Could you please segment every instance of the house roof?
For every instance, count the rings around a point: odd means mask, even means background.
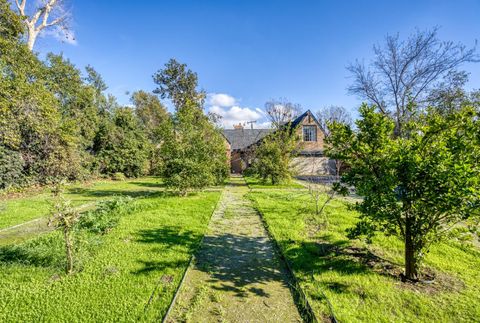
[[[272,129],[226,129],[222,131],[226,138],[231,145],[231,150],[240,149],[244,149],[259,141],[272,131]]]
[[[274,130],[272,129],[224,129],[223,134],[227,140],[230,144],[232,150],[240,149],[245,149],[258,142],[271,132]],[[307,110],[302,114],[295,119],[289,124],[292,129],[298,126],[306,116],[310,115],[314,121],[322,131],[324,131],[320,124],[311,111]]]
[[[313,113],[309,110],[307,110],[302,114],[292,121],[291,126],[293,128],[297,127],[302,121],[306,116],[310,115],[313,120],[321,130],[325,133],[325,132],[323,128]]]

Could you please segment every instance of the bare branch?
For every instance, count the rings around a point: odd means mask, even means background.
[[[415,104],[421,112],[433,89],[434,85],[441,81],[447,81],[449,73],[457,70],[463,63],[480,61],[480,57],[476,51],[476,46],[468,50],[464,45],[451,42],[443,42],[438,39],[438,27],[431,30],[423,31],[418,30],[405,41],[401,41],[398,35],[387,35],[384,46],[375,45],[373,50],[375,55],[368,68],[356,61],[347,68],[354,78],[353,84],[348,88],[349,92],[367,100],[377,106],[382,113],[394,117],[397,129],[395,130],[398,136],[401,132],[402,124],[418,111],[409,111],[411,102]]]
[[[340,106],[327,106],[329,107],[324,107],[318,111],[317,111],[316,115],[319,122],[327,138],[330,134],[330,130],[329,128],[332,123],[335,122],[341,123],[347,125],[352,125],[352,119],[350,114],[344,107]]]
[[[273,127],[277,128],[288,122],[292,121],[298,114],[300,110],[300,105],[289,102],[286,98],[282,98],[277,100],[271,100],[265,104],[265,109],[271,122]]]
[[[43,5],[33,10],[33,14],[29,15],[26,12],[27,0],[15,0],[15,3],[19,12],[24,18],[24,22],[27,32],[27,44],[30,50],[32,50],[38,36],[44,29],[56,26],[62,26],[61,32],[63,31],[67,39],[69,35],[67,21],[69,17],[69,13],[64,8],[62,0],[53,0],[43,1]]]
[[[23,16],[25,16],[25,12],[26,0],[22,0],[22,1],[20,4],[18,0],[15,0],[15,2],[20,14]]]

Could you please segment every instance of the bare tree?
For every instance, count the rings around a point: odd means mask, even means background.
[[[468,50],[463,44],[456,44],[450,41],[439,41],[438,36],[438,27],[431,30],[423,31],[418,30],[405,41],[400,40],[399,35],[387,35],[384,46],[375,45],[373,49],[375,57],[367,68],[362,62],[357,61],[349,66],[348,70],[352,73],[354,80],[353,84],[348,88],[349,92],[369,101],[378,107],[381,112],[390,116],[394,119],[396,127],[395,135],[402,135],[402,125],[414,115],[416,111],[415,107],[421,108],[427,101],[428,95],[438,82],[445,81],[447,75],[461,66],[464,62],[479,62],[479,57],[476,53],[476,46]]]
[[[306,177],[304,181],[308,182],[306,186],[311,199],[313,201],[315,208],[315,216],[317,217],[322,216],[323,226],[328,227],[328,214],[324,212],[327,205],[338,195],[346,195],[346,191],[338,185],[338,178],[330,175],[318,176],[318,170],[324,166],[322,161],[316,158],[310,158],[310,168],[311,166],[310,176]]]
[[[293,120],[298,114],[300,110],[300,104],[295,104],[291,102],[284,98],[279,99],[273,99],[265,103],[265,110],[272,124],[272,128],[278,128],[284,124],[289,122]]]
[[[30,50],[33,50],[37,37],[42,31],[53,28],[57,28],[58,31],[62,33],[66,40],[74,41],[74,37],[69,27],[69,23],[70,13],[65,7],[63,0],[42,0],[38,6],[33,5],[35,4],[28,5],[26,0],[15,0],[16,7],[22,16],[27,32],[27,45]],[[28,10],[29,7],[32,10]]]
[[[328,106],[320,109],[316,114],[317,118],[327,137],[330,135],[329,124],[334,122],[338,122],[347,125],[352,125],[352,119],[351,115],[344,107],[332,105],[333,106]]]
[[[326,138],[330,137],[330,125],[334,122],[336,122],[351,126],[352,124],[352,118],[350,114],[344,107],[340,106],[330,106],[320,109],[317,113],[317,118],[320,124],[324,131]],[[341,160],[334,160],[335,166],[335,174],[338,180],[343,163]]]

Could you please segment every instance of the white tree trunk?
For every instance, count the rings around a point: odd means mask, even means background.
[[[26,4],[27,0],[15,0],[19,12],[24,18],[24,23],[26,27],[28,35],[27,36],[27,45],[30,50],[33,50],[38,34],[44,29],[54,26],[61,25],[66,29],[65,23],[68,17],[68,13],[64,12],[59,0],[49,0],[44,2],[44,6],[39,7],[31,17],[26,14]],[[49,19],[51,14],[55,16],[49,22]]]
[[[38,32],[33,29],[29,28],[27,28],[27,34],[28,32],[27,41],[27,45],[30,51],[32,51],[37,37],[38,36]]]

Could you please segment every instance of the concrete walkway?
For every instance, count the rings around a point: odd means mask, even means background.
[[[249,191],[242,177],[233,177],[223,193],[219,206],[214,214],[207,233],[193,265],[189,268],[170,315],[166,318],[166,322],[302,322],[301,318],[295,305],[288,284],[288,276],[282,263],[279,259],[258,215],[244,195]]]

